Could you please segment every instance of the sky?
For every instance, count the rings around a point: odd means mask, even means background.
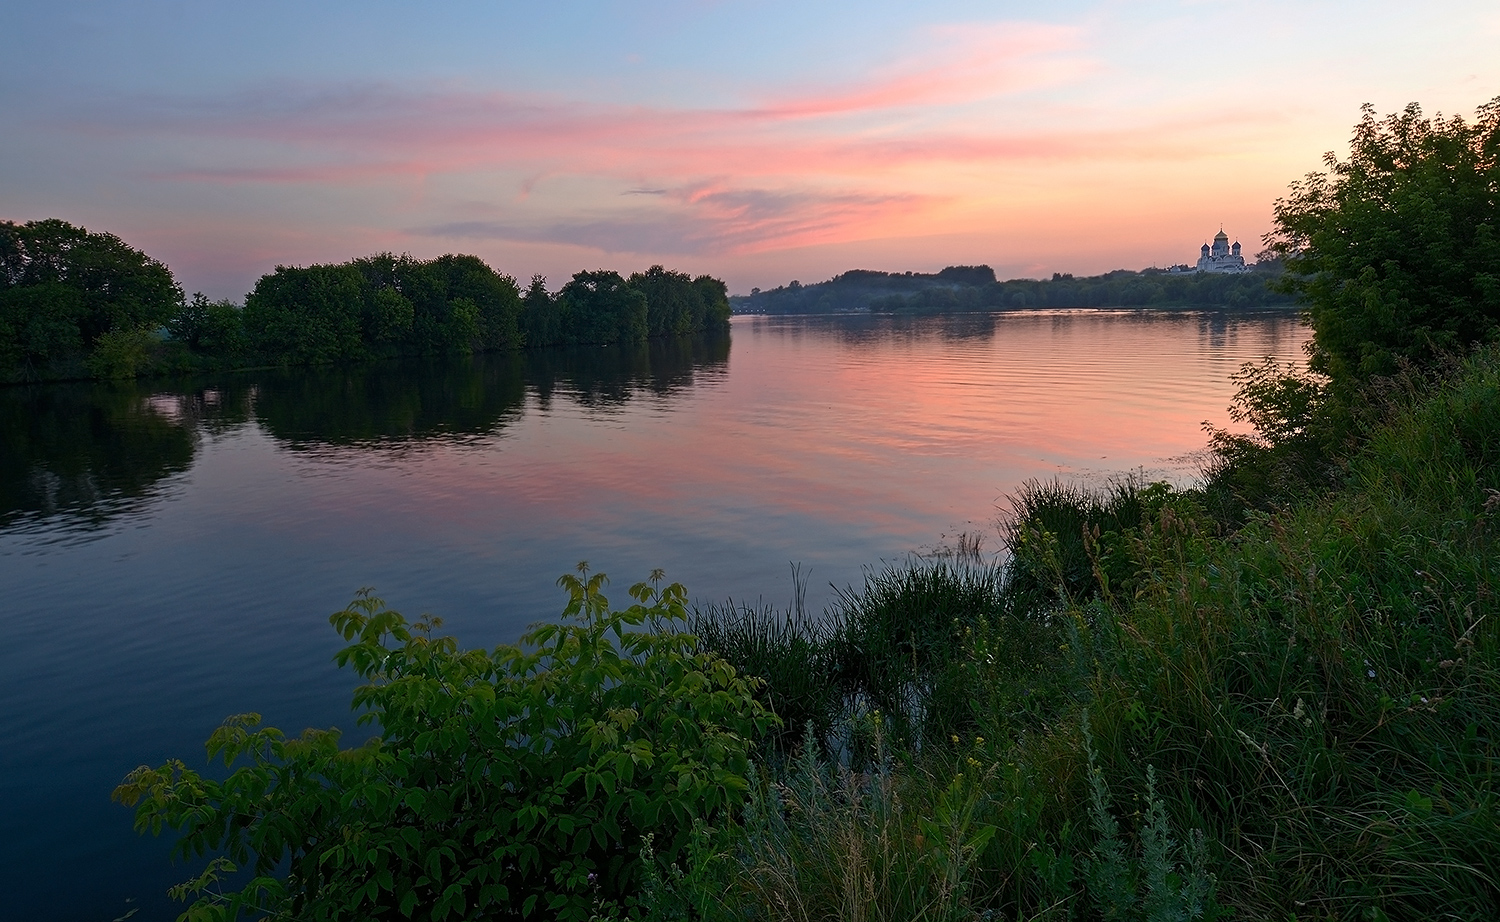
[[[0,40],[0,220],[56,218],[116,235],[169,265],[187,290],[240,300],[274,266],[342,261],[386,250],[425,258],[471,252],[523,282],[540,273],[554,291],[577,270],[611,268],[627,273],[655,264],[725,278],[732,292],[826,279],[849,268],[934,271],[950,264],[991,264],[1002,279],[1188,263],[1220,226],[1254,255],[1271,224],[1273,201],[1331,150],[1342,153],[1365,102],[1384,115],[1418,101],[1427,113],[1467,114],[1500,92],[1500,5],[1487,2],[1048,2],[721,0],[494,2],[40,2],[7,0]]]

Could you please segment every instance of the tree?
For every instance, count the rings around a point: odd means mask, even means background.
[[[273,273],[260,278],[246,301],[243,318],[257,348],[268,360],[283,364],[314,364],[363,358],[368,354],[363,341],[363,279],[353,264],[300,267],[277,266]]]
[[[176,762],[132,772],[115,792],[116,800],[135,806],[137,830],[179,829],[178,853],[221,852],[197,878],[177,890],[198,900],[186,915],[193,919],[231,919],[247,908],[282,918],[338,920],[515,918],[588,919],[601,907],[626,905],[642,883],[646,848],[668,863],[683,853],[695,829],[722,820],[746,792],[750,743],[775,719],[754,700],[754,685],[683,632],[686,593],[681,585],[638,584],[630,590],[636,605],[612,612],[602,592],[605,580],[580,564],[580,574],[558,580],[570,596],[564,622],[534,627],[517,646],[461,651],[452,638],[432,636],[433,618],[410,623],[366,593],[330,620],[350,645],[336,657],[366,680],[353,701],[381,734],[360,748],[340,749],[338,730],[309,730],[296,740],[260,725],[257,714],[231,718],[208,741],[209,756],[238,767],[220,782]],[[221,893],[227,875],[248,861],[255,875],[236,892]]]
[[[1416,102],[1380,120],[1368,104],[1354,132],[1349,159],[1341,161],[1332,151],[1324,156],[1326,171],[1310,173],[1275,204],[1274,230],[1264,238],[1271,255],[1286,259],[1285,289],[1300,294],[1313,332],[1311,367],[1342,386],[1393,373],[1402,360],[1422,364],[1438,354],[1496,338],[1500,325],[1500,103],[1499,97],[1479,107],[1472,123],[1459,117],[1427,119]]]
[[[628,280],[629,286],[645,295],[647,306],[647,324],[650,335],[655,336],[682,334],[702,328],[700,322],[703,311],[698,292],[693,286],[692,279],[684,273],[666,270],[660,265],[655,265],[643,273],[633,273]]]
[[[487,350],[518,348],[521,342],[520,318],[522,310],[521,292],[513,277],[498,273],[476,256],[451,254],[440,257],[429,264],[442,277],[446,294],[452,304],[464,299],[474,305],[477,346]]]
[[[123,338],[139,340],[143,332],[161,328],[183,305],[183,293],[167,267],[108,233],[93,233],[60,220],[51,219],[20,224],[0,221],[0,362],[29,368],[92,352],[101,337],[113,334],[112,342]]]
[[[561,308],[556,299],[546,290],[544,276],[534,275],[523,298],[521,326],[525,344],[531,348],[553,345],[562,342],[563,328]]]
[[[638,342],[646,339],[649,334],[646,297],[639,291],[630,287],[617,271],[599,270],[593,272],[583,271],[576,273],[559,293],[567,338],[578,343]]]
[[[186,345],[192,352],[233,360],[242,358],[247,348],[247,341],[242,308],[227,299],[212,301],[198,291],[190,300],[166,325],[173,339]]]

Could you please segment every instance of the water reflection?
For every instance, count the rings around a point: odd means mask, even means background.
[[[643,392],[666,399],[727,372],[730,338],[722,333],[623,346],[585,347],[341,367],[286,369],[231,375],[210,381],[75,384],[0,388],[0,530],[11,531],[43,523],[74,533],[96,528],[143,506],[162,479],[191,469],[201,436],[222,437],[254,425],[292,451],[400,451],[420,443],[469,441],[497,433],[520,418],[531,393],[545,412],[557,395],[587,408],[619,407]]]
[[[97,525],[134,507],[151,495],[160,480],[190,468],[196,448],[195,429],[157,410],[135,384],[72,384],[0,388],[0,528],[18,529],[52,518],[65,518],[85,527]]]
[[[453,439],[490,434],[518,417],[525,398],[525,365],[511,357],[479,357],[411,363],[386,363],[353,367],[288,370],[265,376],[258,382],[254,397],[254,415],[264,431],[293,450],[330,447],[383,448],[434,439]]]
[[[785,597],[789,560],[803,564],[809,611],[819,611],[837,588],[860,582],[862,569],[958,533],[987,531],[1006,494],[1027,477],[1081,477],[1162,466],[1203,445],[1202,419],[1225,425],[1232,370],[1267,353],[1294,359],[1307,334],[1291,319],[1148,313],[1013,313],[945,318],[735,318],[733,355],[725,338],[436,362],[254,373],[152,386],[0,389],[0,578],[13,635],[0,649],[0,829],[0,861],[23,886],[6,892],[2,918],[112,919],[130,896],[143,919],[177,915],[164,893],[183,873],[166,860],[167,841],[140,839],[106,793],[136,764],[193,755],[226,714],[255,709],[279,727],[350,726],[347,702],[352,677],[330,665],[340,643],[326,616],[369,585],[401,611],[438,613],[466,646],[514,641],[530,622],[556,617],[563,601],[552,580],[584,558],[625,585],[661,566],[698,599]],[[71,886],[79,867],[89,868],[89,887]]]

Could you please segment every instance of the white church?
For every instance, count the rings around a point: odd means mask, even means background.
[[[1241,253],[1241,244],[1237,241],[1230,245],[1228,237],[1221,228],[1214,238],[1212,246],[1205,242],[1201,248],[1201,253],[1196,265],[1196,271],[1214,273],[1236,273],[1250,271]]]

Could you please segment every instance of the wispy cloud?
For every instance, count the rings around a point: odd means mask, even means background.
[[[855,193],[780,192],[708,186],[662,191],[669,208],[556,221],[478,220],[450,222],[412,229],[414,235],[444,238],[562,243],[594,248],[611,254],[741,254],[845,240],[860,236],[878,236],[891,231],[893,222],[935,204],[931,199],[913,195],[871,195]]]
[[[482,90],[455,85],[420,88],[382,84],[333,87],[281,84],[217,95],[109,99],[58,117],[70,127],[92,133],[162,136],[189,142],[242,142],[228,162],[190,165],[156,173],[159,178],[230,183],[301,183],[358,182],[382,175],[425,174],[504,168],[619,176],[660,175],[674,182],[708,174],[778,175],[848,175],[849,170],[964,157],[971,149],[982,157],[1056,155],[1058,146],[977,133],[998,142],[983,150],[952,142],[954,107],[1077,79],[1093,67],[1076,29],[1020,23],[935,29],[913,46],[920,50],[858,81],[749,96],[743,104],[709,108],[654,105],[604,105],[580,100]]]
[[[1181,163],[1209,155],[1228,133],[1253,131],[1278,114],[1244,105],[1214,114],[1172,112],[1086,113],[1060,106],[1052,93],[1074,91],[1101,71],[1085,30],[1030,22],[937,27],[913,38],[910,53],[857,79],[831,79],[790,88],[742,87],[740,100],[717,105],[626,104],[481,88],[462,83],[322,85],[286,82],[222,93],[104,99],[53,117],[68,130],[172,144],[178,165],[149,173],[155,180],[186,185],[309,187],[325,194],[388,187],[393,181],[438,179],[465,187],[463,208],[424,207],[392,222],[418,238],[575,245],[612,253],[734,255],[956,230],[950,218],[964,207],[957,176],[995,176],[1007,169],[1056,171],[1076,164],[1078,175],[1127,162]],[[427,201],[426,193],[393,201]]]

